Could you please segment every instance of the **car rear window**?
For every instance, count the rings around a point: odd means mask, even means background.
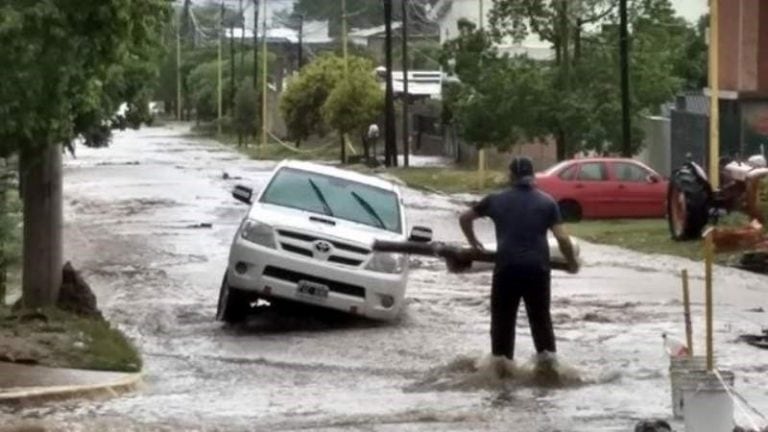
[[[277,172],[261,197],[260,202],[302,210],[375,227],[398,233],[402,232],[399,197],[392,191],[336,177],[293,168],[284,167]]]

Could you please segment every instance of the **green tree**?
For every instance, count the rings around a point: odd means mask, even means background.
[[[340,153],[340,159],[342,163],[346,163],[345,144],[344,136],[350,134],[361,136],[364,130],[379,117],[383,110],[384,94],[373,75],[369,72],[356,70],[336,85],[323,105],[322,112],[326,123],[338,132],[341,138]]]
[[[465,138],[480,145],[506,145],[522,138],[554,138],[560,160],[578,151],[590,149],[605,153],[615,151],[621,144],[619,90],[618,34],[613,2],[593,0],[576,3],[562,0],[499,0],[493,4],[491,33],[479,31],[470,23],[460,23],[460,36],[445,45],[441,59],[445,67],[458,76],[460,83],[454,85],[448,95],[444,120],[453,120]],[[696,33],[685,21],[675,15],[669,0],[634,0],[631,9],[631,85],[632,115],[635,120],[632,147],[637,150],[643,138],[639,126],[642,116],[657,112],[660,104],[673,98],[686,82],[686,53],[695,50],[688,41]],[[492,41],[505,37],[521,40],[531,33],[552,44],[554,55],[552,60],[532,63],[499,55],[493,47]],[[483,116],[496,118],[483,127]],[[517,105],[517,111],[507,105],[511,100]],[[529,111],[524,116],[518,110]]]
[[[80,2],[68,0],[53,0],[38,2],[23,0],[5,0],[0,5],[0,82],[0,151],[3,156],[15,153],[20,154],[20,166],[24,221],[23,302],[28,307],[44,306],[56,301],[61,283],[62,254],[61,145],[69,142],[79,135],[87,135],[113,117],[119,103],[125,102],[130,95],[143,93],[110,75],[118,67],[122,69],[121,79],[132,76],[131,64],[147,61],[153,54],[163,26],[168,17],[168,3],[162,0],[107,0],[96,2]]]
[[[243,80],[238,88],[235,104],[234,125],[238,133],[245,137],[245,144],[247,147],[247,141],[249,136],[255,136],[258,126],[259,117],[258,108],[258,92],[254,89],[252,78],[247,78]]]
[[[345,69],[344,60],[339,56],[331,54],[323,54],[302,69],[297,77],[290,82],[280,98],[280,109],[287,126],[289,137],[299,143],[312,135],[325,135],[329,129],[328,125],[323,115],[322,109],[331,92],[344,79]],[[373,76],[373,63],[366,59],[355,56],[349,56],[347,68],[349,75],[367,74]]]

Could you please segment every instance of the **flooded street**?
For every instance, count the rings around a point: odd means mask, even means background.
[[[562,388],[544,388],[517,380],[499,381],[474,368],[488,351],[490,273],[448,275],[439,260],[415,259],[402,318],[390,325],[323,315],[309,316],[303,311],[262,311],[243,326],[230,328],[214,321],[217,298],[231,240],[247,208],[230,197],[230,189],[239,182],[261,189],[275,163],[248,160],[215,142],[188,136],[180,126],[120,132],[109,149],[78,149],[78,158],[65,161],[65,255],[89,280],[107,317],[133,338],[145,358],[146,387],[139,393],[107,401],[56,404],[17,412],[0,412],[0,418],[41,418],[69,426],[67,430],[187,430],[460,431],[628,431],[643,417],[671,418],[668,365],[661,338],[663,331],[684,339],[679,271],[687,267],[691,271],[695,344],[698,355],[703,347],[703,265],[683,259],[643,255],[606,246],[582,245],[584,269],[579,275],[553,274],[553,312],[560,359],[577,371],[578,381]],[[715,347],[719,366],[736,372],[736,387],[755,407],[768,412],[768,364],[765,352],[737,341],[739,333],[759,333],[761,325],[768,325],[768,313],[748,310],[768,309],[768,278],[728,268],[716,269]],[[458,198],[408,190],[405,196],[410,224],[432,226],[437,240],[461,240],[456,215],[465,207]],[[516,356],[520,365],[527,363],[533,350],[524,309],[520,310]],[[482,225],[485,240],[491,239],[491,225]]]

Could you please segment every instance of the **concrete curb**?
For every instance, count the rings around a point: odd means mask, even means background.
[[[116,397],[120,395],[138,390],[143,385],[143,373],[135,373],[107,383],[65,386],[23,387],[0,389],[0,406],[7,406],[18,407],[53,401],[57,401],[76,398],[81,399],[92,399]]]

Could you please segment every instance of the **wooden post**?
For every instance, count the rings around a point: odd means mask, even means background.
[[[683,269],[682,272],[683,303],[684,303],[684,316],[687,346],[688,348],[689,356],[693,356],[693,346],[692,329],[690,309],[689,279],[687,269]]]
[[[481,148],[478,152],[478,172],[479,178],[478,180],[479,188],[482,189],[485,187],[485,180],[486,158],[485,149]]]
[[[712,279],[714,255],[714,247],[712,230],[709,230],[705,235],[704,247],[705,269],[705,305],[706,327],[706,350],[707,370],[711,371],[714,369],[713,346],[713,296],[712,287],[713,283]]]

